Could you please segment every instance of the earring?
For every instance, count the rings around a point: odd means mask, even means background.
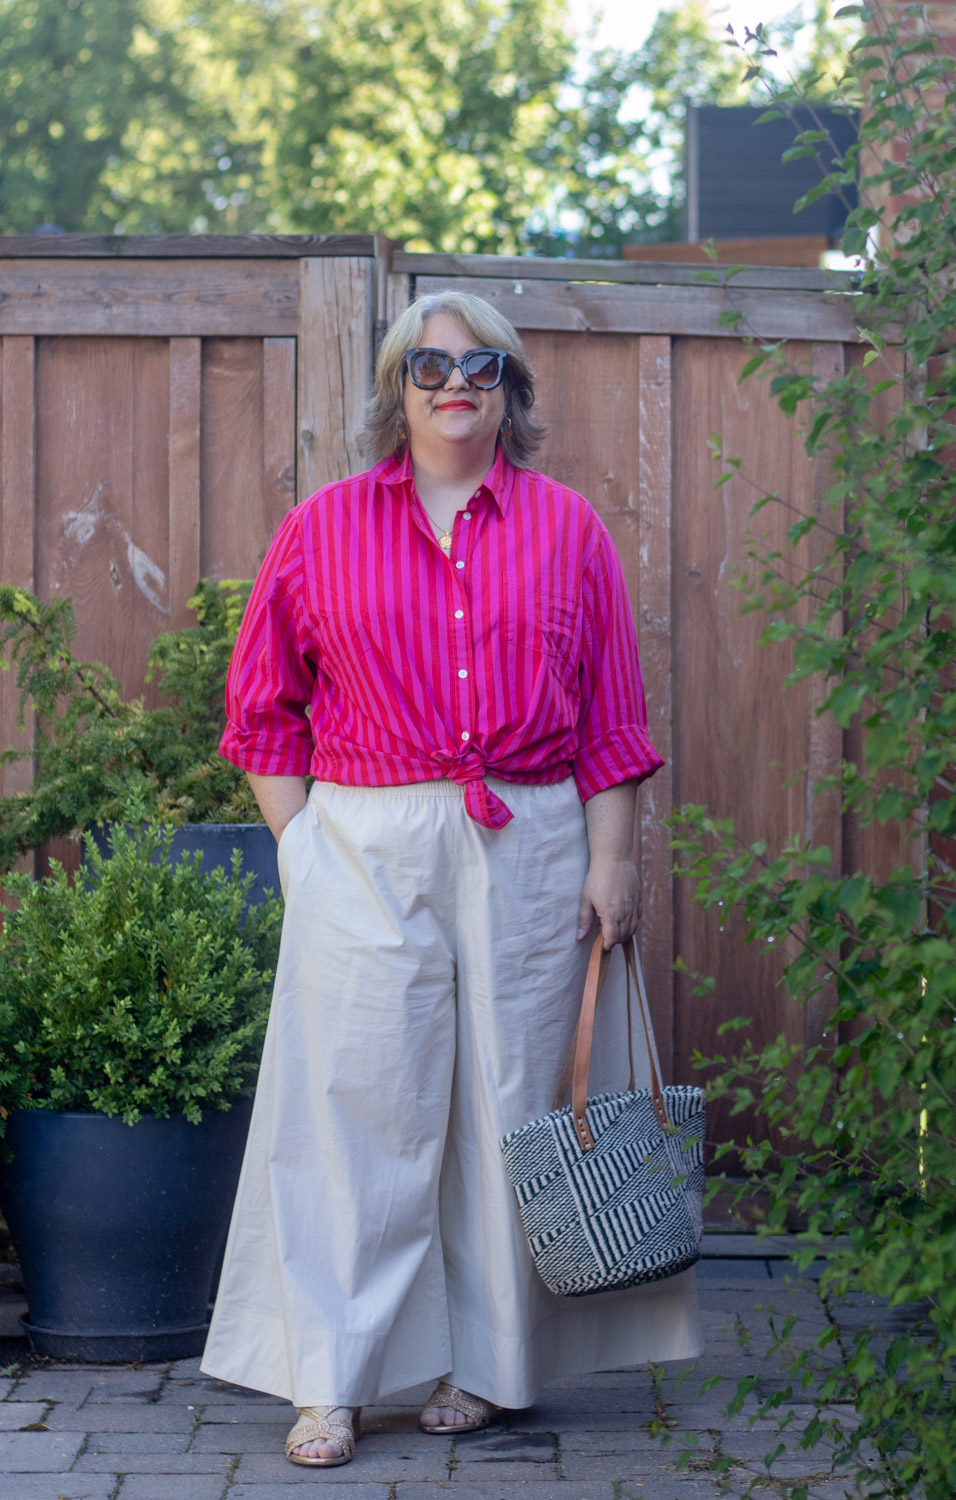
[[[507,438],[511,437],[513,430],[513,425],[510,416],[506,414],[500,426],[500,434],[502,438]]]
[[[397,431],[400,445],[408,445],[409,433],[406,421],[403,415],[399,414],[397,421]]]

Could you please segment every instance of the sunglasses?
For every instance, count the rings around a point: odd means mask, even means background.
[[[425,390],[437,389],[446,383],[454,369],[459,368],[468,383],[482,390],[492,390],[501,383],[508,352],[500,349],[481,348],[468,351],[457,359],[442,349],[415,348],[405,351],[405,363],[408,374],[415,386]]]

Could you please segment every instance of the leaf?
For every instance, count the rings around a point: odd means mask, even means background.
[[[838,723],[844,728],[848,728],[854,715],[859,712],[864,696],[864,689],[854,682],[843,682],[828,697],[825,707]]]

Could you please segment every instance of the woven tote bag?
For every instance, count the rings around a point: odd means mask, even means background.
[[[689,1268],[699,1258],[702,1235],[704,1097],[701,1088],[686,1086],[661,1087],[650,1042],[643,977],[633,938],[625,947],[630,1078],[627,1091],[586,1097],[595,1010],[610,959],[599,933],[591,953],[580,1016],[551,1112],[502,1137],[500,1144],[536,1268],[550,1291],[563,1296],[579,1296],[661,1280]],[[631,976],[637,990],[650,1066],[651,1088],[635,1091],[631,1011]],[[571,1104],[561,1107],[571,1083]]]

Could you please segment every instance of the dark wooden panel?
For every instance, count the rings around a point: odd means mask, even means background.
[[[327,483],[365,468],[368,460],[358,441],[372,375],[372,345],[375,284],[373,269],[367,261],[353,260],[302,260],[299,267],[299,317],[297,363],[297,419],[298,429],[297,482],[300,501]]]
[[[200,573],[200,441],[201,339],[175,338],[169,341],[169,423],[168,446],[169,490],[169,596],[171,628],[178,629],[193,623],[188,605]]]
[[[69,594],[75,601],[78,623],[77,654],[107,663],[131,696],[142,690],[149,642],[169,624],[168,559],[169,343],[160,339],[75,339],[38,340],[37,359],[38,460],[37,465],[37,589],[42,598]]]
[[[663,823],[673,809],[673,714],[671,578],[673,501],[671,436],[672,425],[671,339],[645,336],[639,343],[639,462],[638,473],[639,539],[638,638],[648,703],[648,725],[652,741],[666,765],[639,789],[640,865],[644,888],[644,907],[640,943],[661,1066],[668,1080],[674,1077],[673,963],[674,959],[673,856],[669,849],[670,831]]]
[[[196,235],[180,234],[128,236],[71,234],[0,236],[0,259],[13,257],[118,259],[139,258],[300,258],[304,256],[373,256],[375,236],[369,235]]]
[[[741,616],[741,595],[731,587],[731,572],[743,562],[751,504],[762,493],[775,490],[803,510],[813,504],[810,470],[795,424],[783,418],[764,381],[736,382],[749,351],[723,340],[676,340],[674,351],[674,479],[673,640],[675,801],[705,805],[718,816],[732,816],[744,842],[765,838],[771,851],[807,832],[807,793],[805,775],[785,789],[784,780],[809,762],[809,702],[806,684],[781,692],[790,657],[787,647],[756,644],[765,621],[758,615]],[[741,1015],[754,1017],[750,1035],[760,1044],[782,1033],[800,1036],[801,1016],[780,985],[778,956],[743,943],[742,917],[730,914],[721,933],[719,912],[705,915],[693,904],[690,883],[678,881],[675,893],[676,952],[693,968],[717,978],[713,997],[692,997],[690,983],[677,976],[675,1030],[679,1076],[685,1074],[695,1048],[706,1053],[727,1050],[716,1029],[722,1020]],[[727,455],[742,460],[741,476],[715,490],[718,472],[706,444],[711,433],[721,433]],[[768,505],[753,525],[773,543],[783,543],[793,513]],[[730,1124],[725,1107],[714,1109],[708,1132],[714,1140],[741,1133],[740,1119]],[[792,358],[810,358],[806,347],[792,346]]]
[[[17,259],[0,262],[0,333],[128,336],[295,335],[297,327],[297,264],[292,260],[149,260],[115,261],[105,264],[75,260],[40,261]]]
[[[269,540],[285,514],[296,502],[296,341],[292,339],[265,339],[263,343],[263,491],[264,518]]]
[[[0,579],[6,583],[30,589],[34,588],[35,497],[35,349],[32,337],[5,337],[0,348]],[[0,673],[0,746],[32,746],[30,729],[18,730],[17,694],[12,671]],[[11,795],[30,787],[31,773],[29,762],[0,769],[0,795]]]
[[[837,297],[814,291],[790,290],[765,291],[736,285],[726,291],[720,286],[614,285],[512,278],[500,279],[418,276],[415,283],[418,294],[450,288],[486,298],[519,328],[555,331],[687,335],[739,339],[741,333],[758,338],[809,338],[838,341],[853,340],[865,306],[862,297]],[[736,330],[720,322],[728,308],[741,313],[745,322]]]
[[[263,354],[261,341],[250,339],[207,339],[203,346],[202,385],[201,469],[202,515],[200,561],[202,575],[217,578],[249,578],[256,572],[270,533],[271,510],[267,516],[263,482]]]

